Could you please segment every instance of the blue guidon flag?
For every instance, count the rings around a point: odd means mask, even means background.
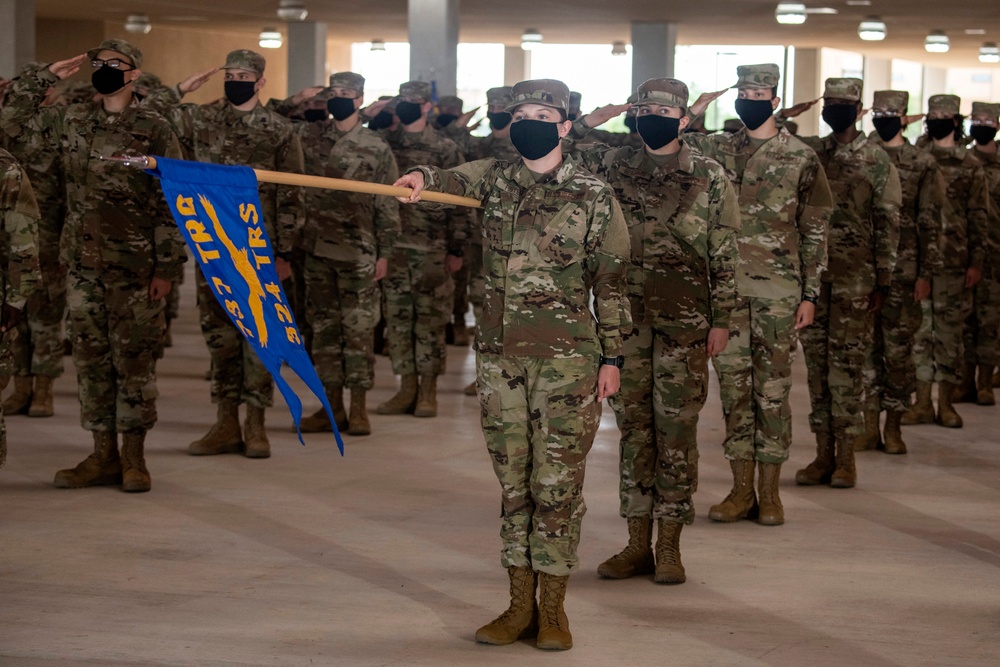
[[[162,189],[178,227],[217,299],[270,373],[289,407],[300,441],[304,444],[299,426],[302,414],[302,403],[292,388],[281,376],[281,366],[286,362],[320,400],[329,417],[340,452],[344,454],[344,446],[323,387],[305,347],[274,267],[272,247],[264,227],[256,177],[252,169],[246,167],[217,165],[156,157],[156,169],[147,171],[160,179]]]

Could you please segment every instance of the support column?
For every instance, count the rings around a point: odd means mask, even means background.
[[[35,23],[36,19],[35,0],[0,0],[0,77],[9,78],[17,74],[24,65],[35,59]]]
[[[504,86],[512,86],[521,81],[527,80],[531,78],[530,68],[531,64],[531,55],[530,51],[526,51],[519,46],[505,46],[504,55]]]
[[[654,23],[632,22],[631,27],[632,65],[632,91],[636,90],[639,85],[648,79],[674,76],[675,54],[677,38],[677,28],[675,23]]]
[[[794,54],[794,99],[784,101],[783,106],[789,107],[795,104],[815,99],[822,95],[824,87],[821,70],[821,50],[814,48],[796,48]],[[803,136],[818,136],[822,104],[818,104],[795,119],[799,127],[799,134]]]
[[[410,79],[435,83],[438,95],[454,95],[457,91],[457,54],[459,19],[459,0],[408,0],[408,27],[410,50]]]
[[[326,23],[309,21],[287,23],[288,61],[287,67],[288,77],[288,94],[292,95],[308,87],[328,84],[328,73],[326,67]]]

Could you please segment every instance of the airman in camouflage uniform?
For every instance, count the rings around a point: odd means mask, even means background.
[[[167,120],[133,99],[132,86],[142,64],[142,52],[124,40],[110,39],[84,55],[37,70],[19,80],[6,110],[27,124],[37,114],[61,140],[60,158],[54,165],[66,185],[67,216],[61,239],[61,261],[68,268],[67,285],[83,427],[94,433],[95,452],[75,468],[57,472],[55,486],[66,488],[120,483],[125,491],[149,491],[151,483],[144,459],[144,436],[156,421],[155,352],[163,338],[165,297],[178,278],[186,258],[183,241],[155,179],[146,174],[98,158],[113,155],[155,155],[180,158],[180,148]],[[72,74],[88,61],[94,66],[93,82],[104,89],[102,104],[83,104],[66,107],[39,107],[46,90],[56,81]],[[120,457],[115,433],[124,434]]]
[[[711,506],[708,517],[725,523],[755,517],[763,525],[781,525],[785,518],[779,494],[780,466],[787,460],[792,438],[790,412],[791,367],[797,345],[799,330],[812,322],[826,260],[826,232],[833,202],[826,176],[813,150],[774,123],[773,112],[780,100],[777,96],[780,74],[778,66],[771,63],[737,67],[738,107],[754,128],[742,124],[734,134],[684,135],[684,140],[721,164],[739,194],[741,214],[740,263],[737,275],[737,305],[730,320],[730,343],[713,364],[719,377],[723,411],[726,421],[725,456],[730,462],[734,480],[733,489],[721,503]],[[754,491],[755,468],[759,470],[759,497]],[[704,110],[699,100],[693,110],[700,115]]]
[[[899,211],[902,196],[898,172],[885,152],[856,129],[855,123],[861,107],[862,81],[854,78],[830,78],[825,82],[823,118],[835,131],[825,138],[809,137],[801,139],[816,151],[827,175],[836,206],[829,223],[827,267],[824,273],[813,326],[803,329],[801,336],[805,353],[811,402],[810,425],[817,438],[817,458],[806,468],[796,473],[796,483],[804,485],[829,484],[840,489],[856,485],[854,440],[864,432],[864,393],[863,370],[873,342],[873,314],[882,308],[895,265],[899,231]]]
[[[64,371],[63,321],[66,314],[66,272],[59,262],[59,241],[66,213],[64,188],[55,165],[59,158],[59,137],[53,134],[54,125],[45,121],[49,116],[36,115],[26,123],[14,122],[12,117],[1,120],[0,142],[18,161],[27,174],[42,216],[37,229],[39,240],[38,251],[43,283],[33,293],[17,326],[18,334],[11,347],[15,390],[2,405],[6,414],[28,414],[35,417],[47,417],[53,414],[52,382]],[[45,106],[53,99],[54,85],[46,95]],[[25,73],[38,70],[37,65]]]
[[[436,112],[432,118],[435,128],[442,130],[452,125],[463,113],[464,102],[461,98],[451,95],[447,95],[439,98]]]
[[[38,229],[40,216],[31,185],[26,173],[10,153],[0,149],[0,296],[3,300],[0,315],[0,390],[5,389],[11,373],[10,343],[17,335],[16,323],[33,292],[40,287],[41,279],[38,243]],[[0,404],[0,468],[5,463],[7,447],[3,406]]]
[[[379,282],[386,274],[389,259],[400,231],[399,205],[393,198],[311,188],[306,191],[307,219],[301,245],[305,252],[305,278],[306,316],[313,331],[312,358],[329,398],[338,428],[356,436],[371,433],[365,398],[374,383],[374,330],[379,318]],[[333,119],[296,125],[305,156],[306,174],[379,183],[393,183],[400,175],[390,147],[378,134],[362,126],[358,114],[364,95],[364,77],[350,71],[331,74],[329,87],[317,96]],[[324,408],[300,422],[303,432],[329,431],[333,429]],[[350,415],[344,410],[343,387],[351,389]]]
[[[913,361],[913,342],[922,320],[921,302],[929,296],[934,275],[940,272],[942,264],[939,248],[945,193],[943,178],[935,160],[925,152],[910,144],[902,135],[901,117],[906,114],[909,98],[908,91],[875,91],[872,112],[876,131],[869,138],[883,147],[899,172],[902,190],[898,253],[891,285],[881,312],[875,315],[875,331],[870,362],[865,375],[866,383],[865,434],[856,441],[856,449],[882,449],[891,454],[906,454],[900,430],[901,417],[910,405],[910,398],[915,388],[915,369]],[[879,414],[884,409],[887,415],[883,436],[879,429]]]
[[[1000,364],[1000,266],[1000,159],[995,138],[1000,121],[1000,104],[993,103],[973,102],[971,116],[971,133],[975,142],[971,153],[981,161],[987,178],[991,202],[990,210],[989,251],[984,264],[982,281],[975,288],[973,312],[968,319],[965,329],[965,382],[969,400],[973,399],[980,405],[995,405],[995,399],[992,389],[993,369]],[[978,367],[978,377],[974,374]]]
[[[443,210],[421,206],[401,209],[401,236],[390,259],[388,276],[383,283],[385,314],[388,325],[389,352],[394,373],[401,376],[401,388],[395,396],[376,407],[379,414],[413,414],[419,417],[432,417],[437,415],[436,385],[438,376],[444,373],[446,360],[445,329],[451,313],[455,286],[450,274],[461,267],[464,248],[471,224],[471,213],[466,209]],[[427,115],[431,108],[431,86],[428,82],[412,81],[400,85],[400,99],[396,108],[401,127],[384,135],[393,151],[400,169],[405,170],[419,164],[431,164],[444,168],[454,167],[466,161],[458,145],[428,124]]]
[[[259,101],[259,92],[264,84],[265,59],[253,51],[240,50],[229,53],[224,67],[226,98],[206,105],[182,104],[181,97],[201,86],[217,69],[193,76],[172,89],[153,92],[144,103],[162,109],[175,127],[188,159],[218,164],[243,165],[254,168],[297,173],[303,172],[303,156],[298,136],[290,121],[263,107]],[[212,401],[218,404],[217,421],[203,438],[190,444],[189,454],[206,455],[240,452],[251,458],[270,457],[270,446],[264,424],[265,408],[273,404],[273,382],[269,373],[213,295],[212,290],[199,270],[197,282],[201,327],[212,358]],[[265,229],[274,249],[277,274],[284,281],[290,277],[292,253],[304,222],[303,189],[260,183],[259,190]],[[238,405],[247,403],[246,417],[241,434]]]
[[[963,326],[972,309],[974,288],[981,280],[989,244],[989,191],[982,164],[969,149],[958,144],[955,137],[960,99],[953,95],[935,95],[929,99],[928,128],[932,138],[926,148],[939,165],[947,188],[940,249],[944,267],[933,278],[931,298],[922,303],[923,319],[914,344],[917,383],[915,404],[902,418],[902,424],[935,423],[956,429],[962,426],[962,419],[952,406],[953,396],[960,379],[963,350]],[[935,417],[931,400],[932,385],[938,383],[938,413]]]
[[[637,88],[638,130],[653,142],[642,149],[612,148],[600,143],[578,146],[582,164],[612,187],[623,210],[631,239],[631,262],[627,275],[633,329],[625,336],[621,391],[611,399],[620,431],[620,513],[627,521],[629,541],[624,550],[599,565],[598,572],[604,578],[622,579],[653,572],[659,583],[684,583],[686,577],[678,546],[682,526],[694,522],[693,494],[697,487],[697,424],[708,390],[708,358],[724,350],[729,337],[730,314],[736,304],[737,238],[740,226],[739,205],[735,192],[720,165],[681,143],[677,136],[690,120],[682,118],[688,103],[688,86],[674,78],[649,79]],[[595,112],[574,122],[574,134],[604,119]],[[655,556],[651,544],[653,520],[659,525]]]
[[[586,457],[598,428],[602,398],[617,392],[623,332],[632,329],[624,283],[629,254],[628,232],[611,188],[582,168],[576,158],[563,158],[559,140],[568,133],[571,123],[565,122],[569,93],[562,81],[540,80],[517,83],[512,89],[512,139],[525,159],[513,164],[488,158],[447,170],[428,165],[403,177],[397,184],[415,188],[415,198],[423,186],[482,200],[486,300],[477,342],[477,371],[484,434],[502,490],[502,561],[511,579],[510,609],[475,634],[478,642],[504,645],[536,634],[539,649],[568,649],[573,645],[563,605],[568,575],[578,568],[577,549],[585,506],[582,493]],[[541,590],[535,602],[536,578]]]

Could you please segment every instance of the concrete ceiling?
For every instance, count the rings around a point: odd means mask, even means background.
[[[615,40],[628,41],[631,21],[677,22],[680,44],[777,44],[804,47],[832,47],[880,57],[896,57],[944,67],[980,67],[977,50],[984,41],[1000,42],[1000,0],[870,0],[870,6],[855,6],[856,0],[800,0],[808,7],[830,7],[838,10],[838,15],[810,15],[804,26],[780,26],[773,17],[777,0],[545,0],[460,0],[460,40],[468,42],[499,42],[516,45],[524,28],[537,28],[549,43],[610,43]],[[276,16],[277,0],[109,0],[107,4],[82,3],[77,0],[35,0],[40,18],[124,20],[129,13],[146,13],[154,24],[226,29],[258,30],[266,26],[282,27]],[[391,41],[406,41],[407,0],[304,0],[311,20],[327,22],[330,38],[365,42],[375,38]],[[862,42],[857,35],[858,22],[868,15],[879,15],[887,24],[888,37],[882,42]],[[926,54],[922,40],[931,29],[945,30],[951,40],[951,51],[946,54]],[[985,30],[985,34],[969,35],[964,31],[972,29]]]

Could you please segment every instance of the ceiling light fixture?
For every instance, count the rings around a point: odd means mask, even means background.
[[[806,19],[806,8],[804,4],[800,3],[779,3],[776,8],[775,13],[775,18],[779,24],[788,25],[799,25],[804,23]]]
[[[623,56],[627,55],[626,43],[623,41],[613,41],[612,45],[611,54],[615,56]]]
[[[985,35],[987,30],[979,28],[975,28],[973,29],[965,29],[963,34],[970,35]]]
[[[376,52],[386,52],[386,46],[384,40],[380,39],[373,39],[371,42],[370,50]]]
[[[521,46],[523,50],[529,51],[534,49],[542,43],[542,34],[536,29],[530,28],[525,30],[521,37]]]
[[[944,53],[949,51],[950,47],[950,41],[946,34],[941,30],[932,30],[927,36],[925,40],[925,51],[932,53]]]
[[[134,34],[148,34],[152,28],[150,21],[147,15],[139,14],[128,15],[124,25],[124,28],[126,32]]]
[[[873,16],[864,18],[859,25],[858,34],[861,39],[867,41],[880,41],[885,39],[886,35],[886,24],[878,17]]]
[[[308,15],[308,11],[301,0],[280,0],[277,12],[277,16],[284,21],[293,22],[304,21]]]
[[[1000,63],[1000,48],[995,42],[986,42],[979,48],[979,61],[983,63],[993,64]]]
[[[264,28],[259,35],[259,46],[262,48],[276,49],[281,47],[283,43],[282,34],[273,28]]]

